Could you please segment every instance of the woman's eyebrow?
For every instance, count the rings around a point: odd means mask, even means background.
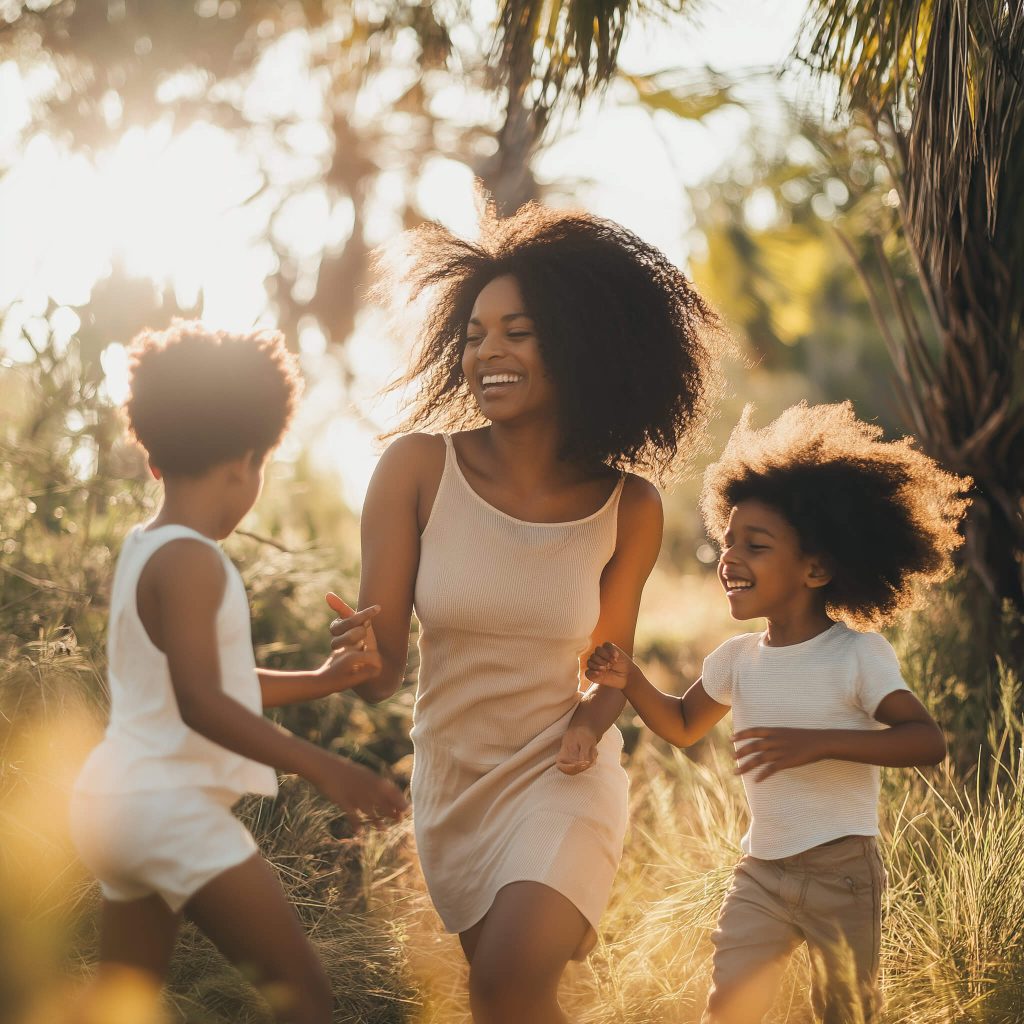
[[[750,525],[746,527],[748,532],[753,533],[762,533],[773,539],[776,539],[774,534],[766,528],[754,525]]]
[[[529,314],[518,312],[503,315],[500,319],[503,322],[508,322],[515,319],[522,318],[532,320]],[[482,323],[478,318],[471,316],[468,322],[470,324],[480,325]]]

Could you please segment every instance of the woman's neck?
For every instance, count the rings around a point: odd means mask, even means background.
[[[557,426],[549,421],[519,424],[489,424],[482,438],[484,448],[497,474],[514,485],[529,489],[545,482],[562,481],[576,473],[575,467],[560,457],[561,439]]]

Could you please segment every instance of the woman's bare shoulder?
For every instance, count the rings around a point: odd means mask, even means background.
[[[622,508],[633,514],[643,517],[656,515],[660,518],[662,511],[662,500],[660,492],[654,484],[645,478],[633,473],[625,473],[624,478],[622,496],[620,500]]]
[[[408,477],[412,475],[418,478],[422,472],[429,477],[442,470],[445,456],[445,445],[443,436],[439,434],[411,433],[397,438],[384,451],[378,465],[378,473]]]

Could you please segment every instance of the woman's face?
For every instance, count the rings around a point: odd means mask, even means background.
[[[473,395],[485,416],[493,422],[507,422],[539,413],[551,413],[556,407],[556,394],[543,362],[533,320],[526,311],[518,282],[512,275],[494,278],[480,292],[471,312],[462,359],[462,367]]]

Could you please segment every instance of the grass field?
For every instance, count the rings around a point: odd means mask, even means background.
[[[1020,680],[1004,668],[974,768],[884,772],[882,811],[884,849],[889,875],[882,967],[887,1003],[884,1020],[896,1024],[1012,1024],[1024,1020],[1024,799]],[[570,966],[563,1001],[578,1024],[684,1023],[698,1020],[708,984],[710,935],[746,821],[742,793],[728,756],[725,727],[688,754],[666,748],[626,715],[623,720],[631,782],[631,829],[597,950],[584,964]],[[64,826],[67,791],[81,758],[100,734],[105,709],[100,664],[64,634],[45,636],[5,664],[0,687],[0,829],[0,944],[2,1020],[60,1022],[94,955],[97,891],[75,861]],[[455,939],[442,933],[418,872],[409,823],[356,841],[346,838],[332,809],[299,780],[286,780],[277,801],[248,801],[241,810],[295,902],[334,980],[338,1021],[455,1024],[468,1021],[462,955]],[[654,676],[666,687],[693,678],[703,653],[734,630],[707,578],[662,575],[653,579],[638,640]],[[225,964],[200,935],[186,929],[174,961],[166,1002],[170,1019],[195,1024],[246,1024],[267,1019],[265,1006],[241,975]],[[921,651],[941,652],[941,618],[957,606],[937,601],[923,623],[895,637],[916,689],[935,704],[951,689],[948,664]],[[407,697],[367,712],[346,698],[331,698],[313,714],[322,738],[348,728],[374,747],[373,730],[392,732],[390,761],[399,753],[410,707]],[[806,962],[796,957],[773,1012],[776,1024],[809,1021]],[[340,746],[361,746],[352,736]]]

